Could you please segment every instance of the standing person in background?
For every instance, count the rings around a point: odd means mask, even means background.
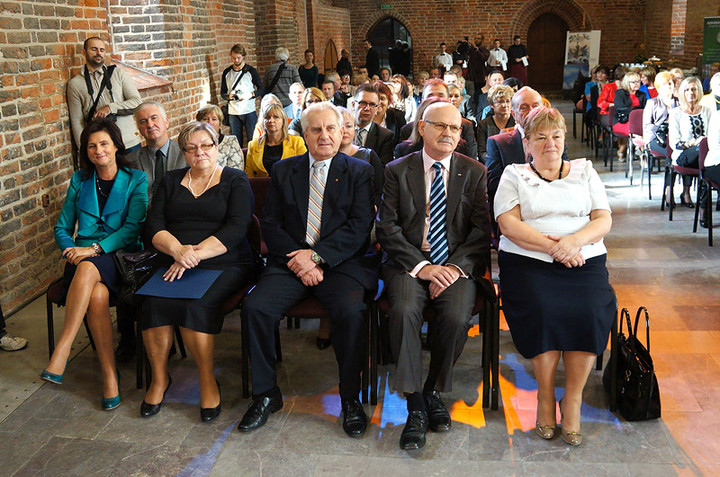
[[[372,43],[368,38],[363,41],[363,46],[366,51],[366,61],[365,66],[367,69],[368,75],[371,79],[373,75],[378,74],[380,66],[379,57],[377,51],[373,48]]]
[[[527,49],[525,45],[521,43],[521,37],[517,34],[513,39],[513,44],[508,49],[507,53],[510,66],[509,69],[509,75],[518,79],[524,84],[528,85],[527,72],[527,66],[523,63],[523,59],[529,60]]]
[[[483,34],[477,34],[474,39],[474,45],[469,44],[469,52],[468,67],[466,79],[469,82],[473,81],[473,92],[481,88],[485,85],[485,65],[490,55],[489,51],[483,44],[484,38],[485,38]]]
[[[297,67],[288,62],[290,55],[289,50],[284,47],[278,47],[275,51],[276,62],[268,67],[265,74],[265,84],[267,87],[267,93],[274,93],[282,103],[283,107],[291,104],[291,100],[289,96],[289,89],[292,84],[301,80]]]
[[[233,63],[223,71],[221,81],[221,97],[228,102],[229,123],[232,135],[236,137],[240,145],[244,144],[243,128],[247,136],[248,142],[252,137],[253,131],[257,122],[257,115],[255,109],[255,98],[263,96],[263,85],[259,74],[255,68],[245,63],[246,50],[241,44],[235,44],[231,49],[230,56]]]
[[[100,37],[92,37],[84,41],[82,53],[86,61],[81,72],[69,81],[67,87],[68,111],[75,145],[79,148],[82,130],[90,120],[110,116],[115,120],[122,134],[127,153],[140,148],[141,139],[131,116],[136,108],[141,102],[141,97],[131,78],[126,75],[123,69],[115,66],[105,67],[106,44]]]
[[[341,57],[337,63],[336,68],[337,73],[342,76],[345,74],[348,74],[352,73],[352,67],[351,63],[349,59],[350,55],[346,49],[341,49]]]
[[[441,41],[440,46],[440,52],[437,56],[433,57],[433,66],[445,68],[444,69],[443,73],[449,71],[453,64],[453,59],[451,54],[447,53],[446,48],[446,43]]]
[[[489,69],[493,70],[497,70],[506,71],[508,66],[508,57],[506,52],[500,47],[501,43],[499,39],[495,39],[493,42],[493,47],[490,51],[490,55],[487,61],[487,65]]]
[[[305,63],[298,68],[298,71],[301,78],[301,81],[305,88],[314,87],[318,87],[318,67],[314,63],[314,52],[308,48],[304,53]]]

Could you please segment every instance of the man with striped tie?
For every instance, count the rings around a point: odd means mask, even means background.
[[[459,357],[467,339],[472,310],[478,290],[476,283],[484,276],[490,241],[489,220],[486,195],[486,170],[484,165],[454,151],[461,135],[462,121],[458,109],[448,103],[438,102],[427,108],[419,125],[419,132],[423,139],[423,149],[389,163],[385,170],[384,196],[377,223],[377,236],[388,257],[383,273],[391,306],[389,327],[391,348],[397,368],[392,388],[404,394],[407,400],[408,418],[400,439],[400,447],[407,450],[424,446],[428,427],[435,432],[449,431],[451,424],[450,415],[438,393],[451,391],[453,365]],[[422,381],[422,349],[420,333],[423,323],[423,310],[430,303],[437,313],[431,344],[431,357],[427,380]]]
[[[358,398],[361,386],[362,361],[366,347],[364,290],[376,285],[376,278],[366,270],[361,261],[367,248],[374,215],[373,169],[369,163],[338,152],[342,138],[343,118],[338,109],[328,101],[309,106],[301,116],[302,130],[309,152],[276,163],[260,221],[263,236],[269,249],[266,267],[242,308],[243,319],[247,320],[253,391],[253,400],[237,428],[242,432],[249,432],[264,425],[270,414],[282,408],[284,400],[276,382],[274,329],[287,311],[299,301],[311,295],[317,297],[331,315],[330,339],[339,365],[339,388],[343,418],[343,430],[352,437],[362,437],[367,427],[367,417]]]

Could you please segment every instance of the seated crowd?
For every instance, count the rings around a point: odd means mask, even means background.
[[[61,385],[72,344],[86,314],[96,348],[102,376],[101,409],[112,410],[121,405],[109,306],[122,284],[114,259],[117,251],[157,250],[161,280],[172,284],[211,270],[218,274],[200,298],[149,296],[142,300],[137,318],[153,375],[139,411],[145,419],[159,413],[171,381],[167,358],[177,326],[198,368],[201,420],[212,421],[221,413],[221,387],[214,374],[214,338],[223,328],[223,302],[252,283],[240,310],[247,327],[253,395],[237,429],[246,433],[262,427],[284,404],[276,373],[275,328],[288,310],[306,297],[315,296],[330,313],[318,336],[318,347],[332,346],[337,361],[343,428],[350,437],[363,436],[369,420],[358,398],[366,347],[366,294],[375,292],[382,277],[390,305],[388,337],[396,369],[391,387],[406,399],[408,415],[399,443],[404,450],[423,447],[428,432],[450,431],[453,422],[440,394],[452,390],[453,366],[463,352],[477,295],[490,292],[486,276],[491,243],[497,244],[505,315],[517,350],[530,361],[538,383],[536,433],[545,440],[557,435],[555,378],[561,358],[565,368],[565,392],[560,404],[563,441],[579,446],[582,393],[596,356],[605,349],[616,304],[605,265],[604,239],[612,224],[607,195],[591,160],[567,158],[565,119],[536,91],[494,68],[509,63],[497,40],[487,75],[474,73],[474,94],[468,92],[461,66],[442,47],[433,76],[421,72],[418,86],[384,66],[353,73],[345,53],[335,72],[321,79],[309,49],[300,68],[288,64],[288,49],[279,48],[264,77],[244,62],[245,48],[236,44],[231,50],[232,64],[223,72],[221,96],[228,101],[226,113],[217,105],[206,105],[180,131],[177,142],[169,137],[169,119],[161,103],[147,101],[134,108],[134,122],[146,145],[128,153],[116,122],[102,117],[88,121],[80,137],[80,168],[72,177],[54,235],[66,264],[64,278],[67,308],[63,332],[41,378]],[[661,155],[669,145],[673,165],[697,165],[699,140],[708,135],[713,153],[706,162],[707,174],[720,180],[720,116],[705,104],[720,110],[720,73],[713,76],[711,100],[701,100],[702,84],[694,77],[675,83],[670,72],[616,70],[608,83],[609,69],[600,65],[586,94],[590,110],[606,116],[613,105],[612,129],[626,134],[629,111],[645,108],[645,142]],[[259,223],[267,252],[261,265],[247,241],[254,219],[253,180],[270,177]],[[421,331],[425,307],[436,310],[428,372],[423,374]],[[510,58],[514,70],[524,74],[519,37]],[[469,59],[487,57],[482,35],[477,35]],[[232,134],[222,134],[225,118]],[[262,96],[258,117],[254,101]],[[692,204],[686,189],[681,201]]]

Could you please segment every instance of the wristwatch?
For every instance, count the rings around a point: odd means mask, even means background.
[[[311,258],[316,265],[319,265],[323,263],[323,259],[321,257],[317,252],[313,251],[312,250],[312,254]]]
[[[93,243],[92,245],[93,251],[94,249],[95,254],[99,255],[102,253],[102,249],[100,247],[98,243]]]

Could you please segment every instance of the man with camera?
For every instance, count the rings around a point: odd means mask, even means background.
[[[141,97],[131,78],[126,75],[123,70],[113,65],[105,67],[106,45],[100,37],[92,37],[85,40],[82,51],[86,62],[79,74],[69,80],[67,87],[67,98],[72,132],[76,146],[80,147],[80,136],[86,124],[93,119],[105,117],[113,118],[121,131],[126,153],[140,148],[141,139],[132,116],[135,109],[141,102]]]

